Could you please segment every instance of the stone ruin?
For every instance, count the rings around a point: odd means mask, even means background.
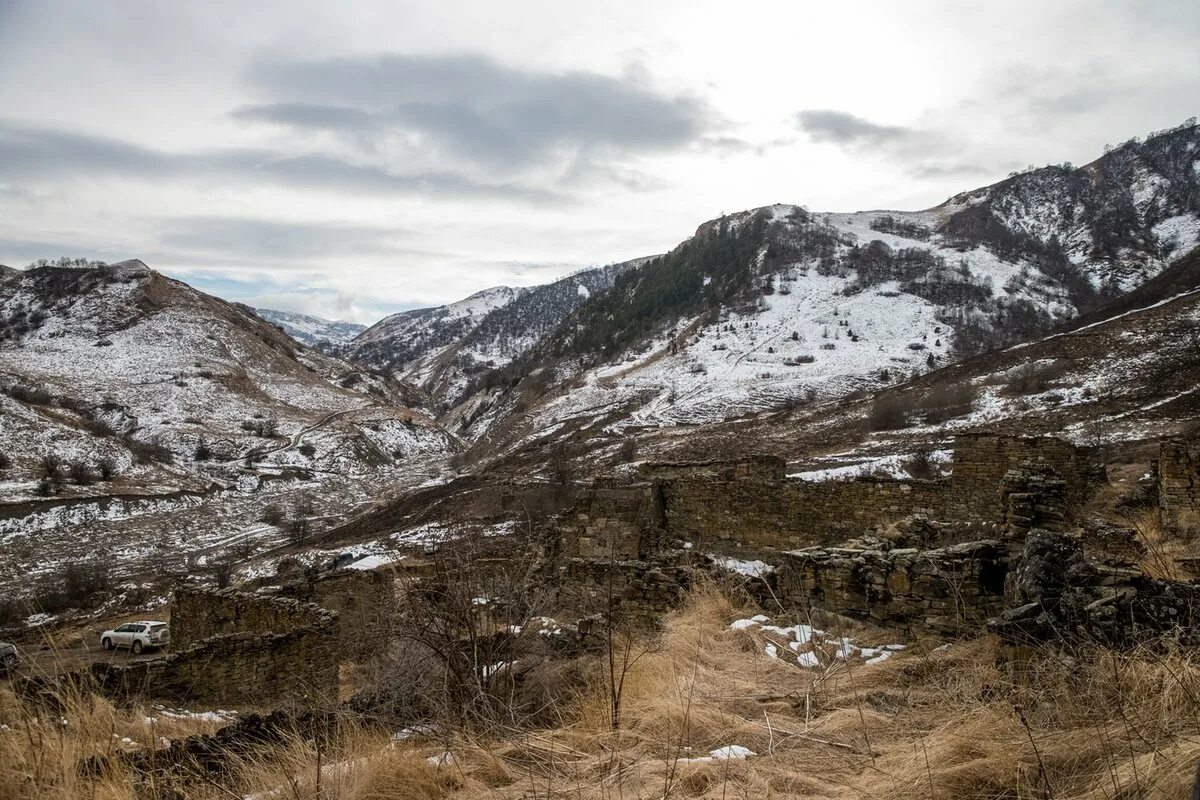
[[[1129,560],[1139,552],[1132,531],[1100,520],[1076,520],[1076,511],[1103,480],[1104,470],[1094,459],[1094,451],[1058,439],[981,435],[959,436],[955,442],[951,477],[929,481],[870,478],[816,483],[786,479],[783,460],[761,457],[740,462],[644,466],[639,484],[603,487],[581,495],[573,508],[555,521],[547,554],[553,557],[563,598],[594,609],[601,599],[623,612],[650,618],[679,600],[706,552],[768,559],[778,567],[770,598],[786,608],[835,614],[880,624],[954,635],[981,631],[988,624],[1007,641],[1086,638],[1122,644],[1164,635],[1191,642],[1200,586],[1149,578]],[[1178,519],[1196,511],[1200,496],[1200,458],[1179,443],[1166,443],[1155,470],[1163,516]],[[1077,538],[1082,534],[1097,540],[1105,557],[1086,556]]]
[[[91,672],[100,692],[119,698],[146,697],[193,703],[261,706],[298,702],[313,704],[337,699],[340,655],[336,646],[339,614],[316,605],[292,599],[228,589],[215,590],[183,586],[174,591],[171,619],[174,651],[161,658],[120,665],[96,663]]]
[[[1194,447],[1182,440],[1175,439],[1161,443],[1158,459],[1152,463],[1151,474],[1159,508],[1162,514],[1164,524],[1170,527],[1177,527],[1194,521],[1200,508],[1200,455]]]
[[[298,703],[310,706],[337,700],[340,662],[364,657],[379,640],[379,627],[394,601],[392,578],[387,573],[363,570],[335,570],[279,587],[250,592],[232,588],[214,589],[184,584],[173,591],[171,618],[173,651],[160,658],[123,664],[95,663],[88,674],[67,676],[66,681],[86,681],[109,697],[125,700],[143,697],[181,702],[266,707]]]

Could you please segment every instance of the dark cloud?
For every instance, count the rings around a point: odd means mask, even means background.
[[[681,148],[697,140],[716,123],[712,111],[698,98],[654,92],[635,79],[623,80],[588,72],[538,72],[511,68],[480,56],[430,56],[382,55],[317,61],[259,61],[247,72],[247,82],[267,100],[261,105],[243,107],[234,112],[238,119],[271,122],[300,129],[315,129],[381,137],[396,134],[419,134],[427,147],[485,166],[523,166],[581,152],[607,156]]]
[[[795,124],[815,142],[833,144],[848,148],[888,146],[907,143],[921,136],[917,131],[902,127],[877,124],[848,112],[828,109],[802,110],[795,115]]]
[[[170,153],[117,140],[55,129],[33,127],[0,119],[0,179],[29,181],[103,174],[151,179],[174,177],[214,177],[241,182],[263,179],[289,187],[355,193],[414,194],[524,200],[533,202],[564,201],[562,195],[509,182],[485,182],[451,171],[394,172],[368,163],[359,164],[325,154],[290,154],[258,149],[227,149],[204,152]]]
[[[231,116],[239,120],[250,122],[261,122],[281,124],[304,128],[311,128],[332,130],[357,129],[371,126],[373,121],[370,114],[361,110],[339,106],[321,105],[302,103],[277,103],[275,104],[244,106],[231,112]]]

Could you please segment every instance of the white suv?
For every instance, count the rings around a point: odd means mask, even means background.
[[[107,651],[126,646],[136,655],[142,653],[144,649],[166,647],[169,642],[169,629],[166,623],[157,621],[139,621],[118,626],[101,634],[101,646]]]

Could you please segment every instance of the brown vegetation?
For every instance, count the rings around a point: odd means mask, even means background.
[[[696,590],[686,607],[669,617],[653,645],[639,648],[623,673],[620,723],[614,726],[610,676],[602,655],[588,669],[564,672],[561,682],[547,688],[556,705],[553,724],[543,728],[509,725],[498,719],[485,726],[436,727],[437,732],[393,742],[389,730],[362,722],[347,723],[333,744],[299,737],[267,753],[233,759],[229,775],[190,783],[187,797],[393,798],[644,797],[979,798],[1028,797],[1073,799],[1185,797],[1200,750],[1200,659],[1190,652],[1146,648],[1124,653],[1087,648],[1069,655],[1046,649],[1005,670],[997,666],[995,641],[987,637],[943,647],[920,639],[891,660],[872,666],[834,659],[822,670],[802,670],[764,655],[764,634],[757,630],[730,631],[728,621],[749,612],[712,587]],[[88,779],[75,768],[78,759],[119,749],[122,736],[151,745],[140,708],[123,712],[87,697],[70,698],[60,720],[4,694],[0,714],[10,729],[0,733],[0,783],[16,798],[132,798],[129,776],[119,769]],[[708,759],[707,752],[735,744],[755,752],[749,760]]]

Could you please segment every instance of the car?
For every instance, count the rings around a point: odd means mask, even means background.
[[[13,670],[21,660],[19,651],[15,645],[11,643],[0,641],[0,674],[6,674]]]
[[[135,656],[147,649],[165,648],[170,642],[169,628],[165,622],[157,621],[139,621],[121,625],[111,630],[104,631],[101,635],[101,646],[106,652],[127,646]]]

